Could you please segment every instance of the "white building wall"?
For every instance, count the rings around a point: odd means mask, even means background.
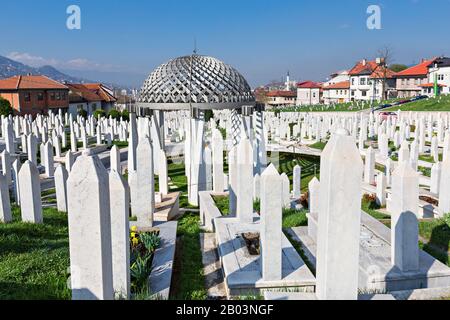
[[[297,105],[315,105],[320,104],[320,89],[318,88],[297,88]]]

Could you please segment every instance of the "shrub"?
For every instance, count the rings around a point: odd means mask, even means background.
[[[121,114],[121,118],[122,117],[124,121],[129,121],[129,111],[127,110],[123,110]]]
[[[97,119],[100,117],[98,116],[102,117],[106,116],[106,112],[105,111],[101,109],[98,109],[94,111],[93,116]]]
[[[142,242],[147,250],[151,253],[152,253],[157,249],[160,244],[160,242],[161,238],[155,233],[141,233],[140,236]]]
[[[1,97],[0,98],[0,115],[2,115],[6,117],[12,114],[13,112],[13,110],[9,101]]]
[[[120,117],[120,112],[118,110],[114,109],[113,109],[109,111],[108,116],[114,119],[117,119],[117,121]]]
[[[78,111],[78,115],[84,118],[87,118],[87,111],[83,109],[79,109]]]

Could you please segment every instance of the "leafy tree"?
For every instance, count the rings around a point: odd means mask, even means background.
[[[114,119],[117,119],[117,121],[120,117],[120,112],[118,110],[114,109],[113,109],[109,111],[108,116],[109,116]]]
[[[101,109],[96,109],[98,110],[95,110],[93,114],[94,116],[94,118],[98,119],[100,115],[101,118],[102,117],[106,116],[106,112],[105,111]]]
[[[121,116],[122,117],[124,121],[129,121],[129,111],[125,109],[125,110],[122,111]]]
[[[0,98],[0,115],[4,115],[5,117],[11,115],[13,112],[13,110],[9,101],[1,97]]]
[[[78,110],[78,115],[84,118],[87,118],[87,111],[81,108]]]
[[[390,65],[389,69],[390,69],[395,72],[399,72],[404,70],[408,68],[406,65],[402,64],[394,64]]]

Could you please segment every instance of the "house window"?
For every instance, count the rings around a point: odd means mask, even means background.
[[[61,98],[62,100],[66,100],[66,93],[61,93]]]
[[[57,92],[56,95],[56,100],[61,100],[61,96],[59,92]]]
[[[30,102],[31,100],[31,95],[28,91],[26,94],[25,92],[24,99],[26,102]]]
[[[365,97],[367,96],[367,91],[362,91],[362,96]]]
[[[366,83],[366,78],[360,78],[360,85],[365,85]]]
[[[39,92],[37,96],[38,101],[43,101],[44,99],[44,94],[41,92]]]
[[[314,92],[313,94],[313,98],[315,98],[316,97],[316,93]]]
[[[355,94],[355,90],[352,90],[351,92],[351,96],[354,96]]]
[[[55,101],[55,93],[53,92],[51,92],[50,97],[51,101]]]
[[[352,78],[352,85],[356,84],[355,83],[355,78]]]
[[[438,79],[439,81],[443,81],[444,79],[444,75],[442,74],[443,75],[438,75]]]

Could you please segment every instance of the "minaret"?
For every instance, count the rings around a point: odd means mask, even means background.
[[[286,80],[286,91],[289,91],[290,89],[290,74],[288,70]]]

